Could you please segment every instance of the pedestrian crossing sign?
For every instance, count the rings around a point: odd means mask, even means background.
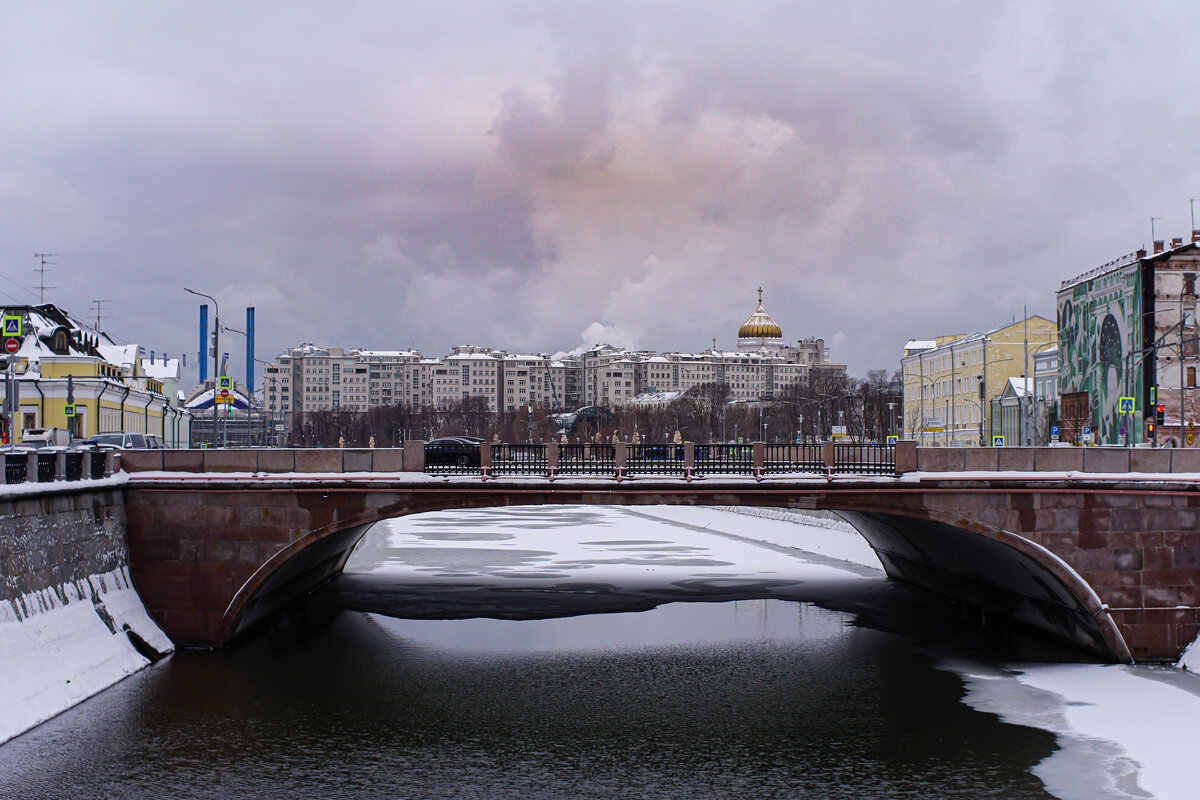
[[[1001,435],[996,435],[998,436],[993,436],[993,447],[1004,447],[1004,441],[1005,437]]]
[[[22,336],[23,324],[23,319],[19,316],[3,316],[2,320],[3,332],[4,336],[9,337],[17,337]]]
[[[1119,413],[1133,413],[1135,409],[1134,398],[1132,397],[1119,397]]]
[[[222,376],[218,378],[218,390],[232,390],[233,386],[233,380],[231,376]]]
[[[895,445],[898,441],[898,437],[894,435],[887,436],[887,445]]]
[[[76,408],[75,404],[66,404],[64,408],[64,414],[66,418],[71,418],[76,416]]]

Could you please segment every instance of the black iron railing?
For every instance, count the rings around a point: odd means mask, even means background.
[[[81,480],[83,476],[84,453],[80,452],[69,452],[65,454],[65,479],[68,481],[74,481]]]
[[[754,470],[753,445],[725,444],[697,444],[695,448],[695,470],[697,474],[739,474],[752,475]]]
[[[834,444],[834,459],[833,472],[845,474],[895,475],[895,446],[883,444]]]
[[[93,479],[101,479],[105,477],[106,453],[102,451],[93,451],[87,454],[89,458],[89,477]]]
[[[683,475],[685,470],[685,447],[681,444],[631,444],[626,446],[626,474]]]
[[[5,453],[5,484],[25,483],[27,479],[27,471],[28,459],[25,453]]]
[[[765,444],[764,449],[764,457],[763,472],[767,474],[798,473],[809,473],[826,474],[822,445],[814,444]]]
[[[561,444],[559,448],[559,460],[557,472],[563,475],[591,475],[610,476],[615,474],[616,464],[615,446],[608,444]]]
[[[56,469],[56,453],[37,453],[37,482],[50,482],[54,480]]]
[[[492,444],[491,449],[491,475],[546,475],[548,471],[547,448],[546,444]]]

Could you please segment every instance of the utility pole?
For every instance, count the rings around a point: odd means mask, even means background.
[[[55,289],[59,287],[45,286],[45,273],[48,271],[54,271],[48,269],[47,265],[52,265],[56,263],[48,261],[49,258],[56,257],[61,254],[53,253],[35,253],[34,257],[40,260],[39,266],[35,268],[35,272],[39,272],[39,286],[34,288],[39,288],[39,304],[45,304],[44,293],[46,289]]]

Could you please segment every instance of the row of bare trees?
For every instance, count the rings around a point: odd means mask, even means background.
[[[635,436],[646,442],[669,442],[678,432],[684,440],[702,442],[731,441],[794,441],[799,434],[806,442],[829,438],[837,425],[845,428],[847,437],[860,441],[880,441],[903,430],[898,378],[878,369],[862,379],[819,375],[805,385],[788,386],[776,399],[738,403],[729,384],[709,383],[694,387],[675,400],[664,404],[616,407],[605,418],[580,416],[566,432],[569,441],[611,441],[614,436],[629,442]],[[392,447],[408,439],[428,440],[442,436],[471,435],[508,442],[544,442],[562,435],[559,424],[547,406],[522,407],[513,411],[490,412],[486,398],[469,397],[444,408],[399,404],[374,408],[367,412],[332,410],[302,413],[288,435],[290,447]]]

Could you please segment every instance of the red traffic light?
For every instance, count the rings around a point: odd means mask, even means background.
[[[1160,414],[1164,412],[1164,405],[1159,403],[1156,407],[1156,412]]]

